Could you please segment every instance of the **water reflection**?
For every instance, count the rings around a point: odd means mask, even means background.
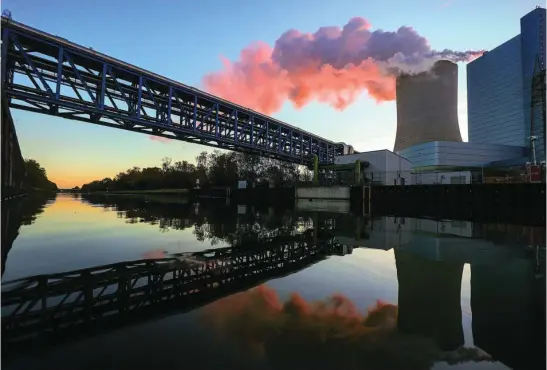
[[[24,225],[29,226],[35,221],[37,216],[42,213],[47,205],[55,202],[57,195],[56,193],[45,192],[22,198],[17,198],[3,204],[1,208],[2,228],[2,258],[1,273],[3,278],[8,254],[12,247],[15,240],[19,234],[20,227]]]
[[[15,242],[9,260],[2,291],[2,353],[12,366],[40,367],[16,353],[31,351],[40,360],[64,368],[75,364],[59,365],[59,357],[89,358],[80,368],[158,367],[160,363],[176,368],[189,367],[189,360],[180,359],[184,352],[190,357],[203,340],[223,365],[205,362],[192,368],[225,368],[229,362],[240,368],[303,368],[428,369],[433,363],[493,360],[496,368],[533,369],[545,368],[545,277],[544,262],[545,228],[508,225],[484,225],[467,222],[426,220],[393,217],[376,219],[326,212],[308,212],[218,203],[189,204],[184,200],[165,197],[61,196],[53,203],[42,202],[47,208],[20,243]],[[164,354],[161,359],[144,359],[140,353],[150,346]],[[41,254],[40,264],[16,253],[19,249]],[[66,247],[73,242],[76,229],[84,241],[84,248]],[[92,354],[117,349],[107,363]],[[124,346],[132,346],[129,357],[122,356]],[[339,292],[326,301],[316,301],[335,292]],[[191,327],[200,335],[187,337]],[[172,247],[174,241],[183,242],[185,247]],[[212,340],[223,350],[210,348]],[[150,334],[136,336],[135,331],[146,331]],[[44,274],[34,277],[37,266]],[[101,258],[88,251],[91,245]],[[369,307],[367,315],[359,314]]]
[[[437,361],[442,360],[451,363],[470,361],[491,360],[488,355],[476,349],[461,349],[451,353],[443,351],[434,337],[425,335],[423,329],[415,333],[402,329],[397,306],[379,301],[375,306],[370,308],[366,315],[361,315],[353,303],[347,297],[337,294],[322,302],[307,302],[299,295],[295,293],[284,303],[280,302],[275,291],[264,286],[252,291],[232,296],[208,307],[205,311],[206,322],[214,326],[224,340],[238,342],[243,345],[247,353],[268,358],[269,362],[277,369],[299,369],[303,368],[338,369],[428,369]],[[456,350],[459,346],[455,346],[450,350]]]

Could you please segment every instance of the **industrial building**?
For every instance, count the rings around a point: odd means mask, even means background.
[[[362,183],[369,183],[383,185],[404,185],[412,184],[412,165],[410,161],[397,154],[387,150],[373,151],[335,157],[335,165],[347,165],[359,161],[366,164],[360,172],[360,177],[359,181]]]
[[[523,142],[508,145],[483,143],[466,143],[462,142],[457,113],[458,64],[448,61],[442,60],[435,63],[431,71],[413,75],[402,75],[397,80],[397,131],[394,149],[395,153],[411,162],[412,174],[421,174],[417,176],[409,176],[412,184],[441,183],[472,183],[472,175],[470,171],[490,166],[490,163],[520,158],[525,163],[527,154]],[[400,169],[387,165],[384,171],[391,173]],[[425,175],[426,171],[436,171],[431,175]],[[439,171],[447,172],[439,175]]]
[[[527,162],[540,164],[545,158],[545,9],[539,7],[520,19],[521,33],[467,65],[467,76],[469,131],[469,143],[462,142],[457,115],[457,64],[447,61],[438,61],[430,72],[411,76],[403,75],[397,79],[397,132],[393,151],[410,161],[413,173],[423,173],[427,171],[445,171],[450,176],[450,171],[480,171],[485,167],[523,166]],[[413,183],[420,182],[414,177]],[[393,168],[385,168],[389,173]]]
[[[397,185],[440,184],[447,183],[458,184],[471,183],[473,179],[472,173],[466,169],[448,168],[440,172],[424,171],[420,171],[411,160],[388,150],[379,150],[335,157],[335,166],[349,165],[358,161],[363,165],[359,175],[359,181],[364,184],[387,185]]]
[[[414,145],[434,141],[447,141],[462,142],[458,121],[457,106],[458,78],[458,64],[445,60],[437,61],[430,71],[414,75],[402,75],[397,78],[396,90],[397,122],[397,130],[394,151],[398,152]]]
[[[517,146],[527,147],[527,160],[533,162],[534,148],[537,162],[545,161],[545,28],[546,9],[538,7],[520,19],[520,34],[505,42],[467,65],[468,116],[469,142],[473,144],[487,144]]]
[[[362,183],[389,185],[485,182],[485,169],[515,166],[518,170],[502,176],[503,181],[518,181],[529,177],[529,181],[540,181],[539,166],[527,167],[526,175],[520,171],[526,163],[538,164],[545,159],[545,8],[538,8],[521,18],[521,34],[511,39],[467,65],[469,133],[469,142],[462,142],[457,113],[458,65],[446,60],[437,61],[430,71],[414,75],[401,75],[396,80],[397,128],[394,151],[384,150],[361,153],[355,152],[351,146],[344,146],[343,155],[335,157],[335,165],[344,166],[360,161],[360,172],[357,176]]]

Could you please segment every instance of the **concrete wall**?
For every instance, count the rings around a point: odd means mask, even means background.
[[[295,190],[295,199],[320,199],[343,200],[350,200],[350,187],[344,186],[330,186],[328,187],[297,187]]]
[[[397,96],[397,130],[394,151],[399,151],[414,145],[426,142],[439,140],[462,142],[458,121],[457,106],[458,74],[458,65],[449,61],[438,61],[430,73],[423,73],[415,75],[401,75],[397,80],[396,92]]]

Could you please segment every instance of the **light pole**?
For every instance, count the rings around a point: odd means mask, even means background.
[[[530,136],[531,145],[532,153],[532,163],[535,167],[536,165],[536,159],[535,144],[535,140],[539,137],[537,136]]]

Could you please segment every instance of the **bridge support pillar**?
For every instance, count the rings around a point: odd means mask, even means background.
[[[8,199],[14,196],[20,195],[24,193],[26,172],[23,158],[20,149],[13,121],[10,113],[5,94],[1,96],[2,102],[1,138],[1,158],[2,186],[1,190],[2,200]]]
[[[314,155],[313,159],[314,159],[313,165],[314,167],[313,184],[318,184],[319,182],[318,178],[319,174],[319,159],[317,155]]]

